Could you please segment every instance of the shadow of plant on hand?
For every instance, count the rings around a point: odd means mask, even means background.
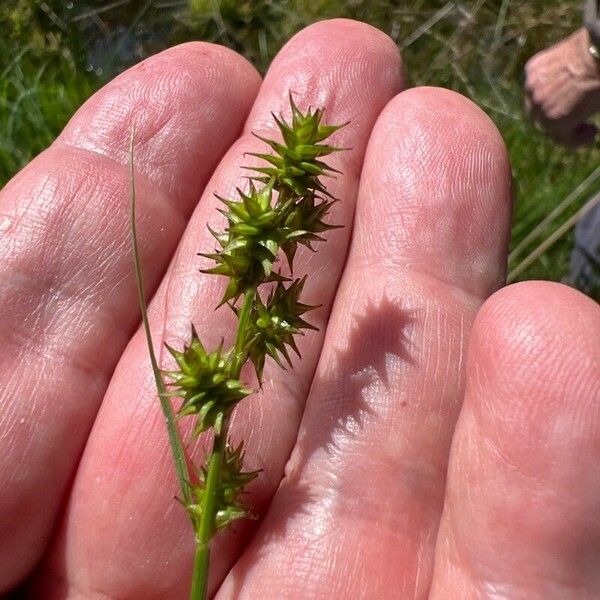
[[[412,312],[401,307],[401,301],[388,298],[384,293],[380,299],[370,299],[364,306],[335,317],[335,322],[330,321],[328,327],[338,329],[335,335],[338,345],[332,345],[332,331],[328,332],[308,397],[299,436],[284,477],[271,505],[264,511],[268,522],[263,534],[258,531],[259,543],[251,559],[247,554],[242,560],[258,561],[262,552],[267,552],[271,542],[283,539],[291,532],[290,526],[298,519],[311,514],[311,504],[317,501],[312,485],[306,480],[305,469],[318,453],[326,453],[328,463],[335,462],[336,455],[341,455],[348,440],[359,435],[365,424],[375,411],[380,412],[386,408],[377,404],[377,390],[388,390],[394,370],[406,365],[415,365],[409,335],[416,318]],[[243,579],[233,575],[234,596],[241,591]],[[335,480],[337,474],[330,472],[318,475]],[[407,401],[400,401],[400,406],[409,408]],[[312,429],[306,428],[309,420]]]
[[[342,454],[348,441],[360,434],[365,424],[376,412],[380,414],[387,407],[378,404],[378,392],[388,390],[393,371],[407,364],[414,365],[410,347],[409,333],[416,316],[385,295],[378,301],[369,300],[362,309],[336,318],[336,323],[330,322],[329,327],[343,327],[348,332],[343,337],[336,332],[337,341],[342,337],[343,344],[331,346],[331,331],[327,336],[308,398],[300,433],[294,451],[286,469],[286,475],[276,495],[276,500],[272,508],[276,518],[270,518],[268,533],[263,542],[278,537],[285,537],[288,524],[310,510],[311,503],[316,500],[306,479],[305,469],[318,453],[325,453],[328,464],[335,463],[337,456]],[[336,474],[331,472],[319,475],[336,479]],[[399,401],[402,407],[408,407],[407,401]],[[389,403],[389,393],[385,402]]]

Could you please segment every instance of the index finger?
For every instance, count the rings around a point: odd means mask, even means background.
[[[194,43],[171,49],[130,69],[101,90],[79,110],[57,141],[8,184],[0,196],[0,215],[5,226],[0,239],[0,482],[0,594],[19,581],[34,566],[47,542],[68,483],[84,445],[112,370],[139,319],[128,230],[128,201],[127,148],[133,122],[137,125],[136,164],[141,201],[140,233],[148,294],[154,290],[213,169],[241,128],[259,85],[259,76],[247,61],[229,50],[208,44]]]

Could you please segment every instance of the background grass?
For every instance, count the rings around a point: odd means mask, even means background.
[[[130,0],[62,2],[57,0],[5,0],[0,7],[0,26],[5,34],[0,42],[0,186],[23,165],[51,142],[69,117],[88,96],[112,76],[142,58],[175,43],[198,38],[228,45],[248,57],[263,72],[282,44],[301,28],[319,19],[340,16],[366,21],[388,33],[402,49],[412,84],[440,85],[459,91],[477,102],[495,120],[508,146],[514,173],[516,199],[512,246],[517,247],[534,227],[600,166],[600,153],[596,148],[571,151],[557,147],[531,125],[522,112],[522,69],[529,56],[574,31],[581,23],[580,0],[471,0],[467,1],[419,0]],[[572,230],[527,267],[516,279],[535,278],[561,280],[567,272],[572,239]],[[513,269],[525,255],[577,211],[590,196],[600,190],[600,177],[577,193],[571,206],[538,234],[510,263]]]

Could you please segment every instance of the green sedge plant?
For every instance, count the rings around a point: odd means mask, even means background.
[[[269,152],[250,154],[262,161],[262,165],[249,167],[247,190],[238,189],[236,198],[217,197],[222,205],[220,211],[227,221],[223,231],[210,230],[218,246],[214,251],[200,254],[212,263],[201,272],[226,277],[225,291],[217,307],[227,304],[237,317],[237,332],[232,347],[206,348],[192,324],[190,340],[180,350],[166,345],[174,364],[168,369],[160,369],[154,352],[147,313],[135,223],[135,182],[133,164],[133,132],[130,145],[131,227],[136,277],[144,328],[159,398],[166,422],[181,494],[180,500],[188,514],[195,534],[196,547],[190,599],[207,599],[210,547],[213,537],[233,522],[252,515],[242,498],[245,488],[260,473],[244,470],[244,442],[234,444],[228,437],[230,418],[237,404],[254,392],[252,385],[242,380],[242,368],[248,361],[252,364],[260,387],[267,356],[282,368],[292,365],[290,351],[300,356],[295,338],[313,327],[303,316],[315,307],[302,303],[301,298],[306,279],[284,276],[277,264],[285,256],[291,274],[299,245],[315,251],[315,244],[324,241],[323,232],[338,227],[325,221],[335,199],[327,190],[322,177],[338,172],[324,162],[323,158],[341,149],[326,143],[327,139],[344,125],[323,124],[323,109],[301,111],[290,96],[291,119],[272,115],[281,135],[281,141],[258,137],[269,146]],[[193,419],[192,436],[212,435],[212,448],[201,465],[195,465],[186,454],[178,425],[184,419]]]

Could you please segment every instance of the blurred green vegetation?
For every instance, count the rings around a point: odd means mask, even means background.
[[[79,63],[73,58],[82,54],[81,41],[75,31],[65,26],[63,22],[54,22],[35,4],[27,0],[10,1],[0,4],[0,30],[4,33],[0,38],[0,126],[0,188],[8,178],[42,150],[50,144],[77,107],[93,92],[97,85],[96,79],[86,72],[83,63]]]
[[[50,143],[76,108],[100,85],[127,66],[169,45],[196,38],[224,44],[242,53],[264,72],[276,52],[294,33],[318,19],[344,16],[369,22],[390,35],[402,49],[412,85],[438,85],[457,90],[476,101],[496,122],[509,148],[514,174],[516,200],[512,244],[517,245],[552,209],[600,165],[598,148],[570,151],[556,146],[530,124],[522,111],[522,69],[529,56],[565,36],[581,25],[580,0],[475,0],[455,1],[433,0],[177,0],[130,0],[62,2],[55,0],[5,0],[0,7],[0,26],[5,33],[0,42],[0,186],[19,168]],[[538,278],[560,280],[567,271],[573,232],[563,237],[519,275],[519,279]],[[549,235],[600,188],[600,177],[557,219],[542,230],[511,266]]]

